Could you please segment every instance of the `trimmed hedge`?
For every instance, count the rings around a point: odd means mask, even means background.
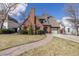
[[[28,34],[28,31],[26,30],[20,30],[19,33],[22,34]]]
[[[35,32],[38,34],[45,34],[45,31],[44,30],[40,30],[40,29]]]
[[[8,34],[15,33],[15,30],[11,29],[0,29],[0,34]]]

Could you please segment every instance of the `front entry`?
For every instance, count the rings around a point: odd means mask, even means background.
[[[44,29],[45,33],[51,33],[51,29],[50,26],[45,26]]]
[[[47,28],[48,27],[44,27],[45,34],[46,33],[48,33]]]

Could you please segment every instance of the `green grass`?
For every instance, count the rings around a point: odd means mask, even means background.
[[[44,46],[41,46],[37,48],[35,48],[25,52],[26,53],[21,54],[21,56],[29,56],[27,55],[32,56],[73,56],[77,55],[75,56],[79,55],[79,43],[74,42],[69,40],[62,39],[60,38],[54,37],[51,42]]]
[[[3,34],[5,35],[0,35],[0,51],[5,49],[10,48],[15,46],[29,43],[34,42],[40,40],[41,40],[46,36],[44,35],[23,35],[11,34],[5,34],[7,35]]]

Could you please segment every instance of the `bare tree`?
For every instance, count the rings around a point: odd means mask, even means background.
[[[0,13],[1,19],[0,17],[1,21],[1,30],[3,28],[3,24],[6,19],[8,18],[9,13],[15,9],[17,5],[17,3],[0,3]]]
[[[78,23],[78,19],[79,15],[77,14],[79,14],[78,7],[79,4],[65,4],[65,15],[71,17],[73,19],[68,21],[70,21],[74,23],[74,26],[76,30],[76,35],[78,35],[78,29],[77,25]]]

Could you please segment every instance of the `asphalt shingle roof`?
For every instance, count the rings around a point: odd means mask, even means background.
[[[39,20],[44,20],[42,24],[45,25],[51,25],[53,27],[60,27],[59,23],[57,22],[55,18],[51,17],[46,18],[46,19],[42,16],[37,16],[38,20],[41,21]]]

